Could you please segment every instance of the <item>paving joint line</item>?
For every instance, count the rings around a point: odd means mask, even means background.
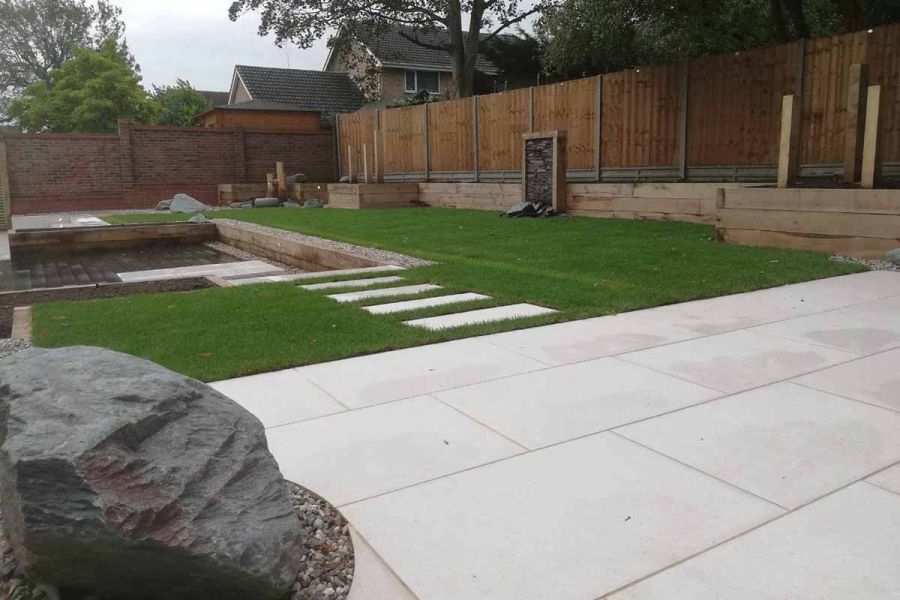
[[[593,600],[601,600],[608,599],[613,595],[671,569],[738,539],[779,520],[783,519],[813,504],[821,501],[859,483],[870,483],[865,480],[882,472],[894,465],[883,468],[847,483],[827,493],[817,497],[770,519],[764,521],[746,530],[690,555],[617,588],[598,596]]]

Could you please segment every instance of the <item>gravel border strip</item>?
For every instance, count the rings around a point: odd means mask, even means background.
[[[829,259],[836,262],[857,264],[862,265],[873,271],[889,271],[900,272],[900,266],[892,263],[886,260],[876,259],[866,259],[837,255],[832,255]]]
[[[321,248],[339,250],[353,255],[376,260],[388,264],[409,268],[431,265],[436,263],[427,260],[402,254],[396,252],[331,240],[244,221],[224,218],[220,219],[213,219],[214,222],[222,222],[253,231],[258,231],[276,235],[285,239],[298,241]]]

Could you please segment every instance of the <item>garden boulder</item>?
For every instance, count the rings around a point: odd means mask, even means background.
[[[900,266],[900,247],[887,252],[885,256],[886,260],[895,265]]]
[[[237,404],[203,384],[136,357],[98,348],[73,347],[53,350],[29,349],[0,364],[0,501],[6,533],[21,569],[33,580],[62,589],[76,597],[89,596],[107,599],[273,599],[286,597],[300,569],[302,545],[300,525],[276,462],[268,451],[262,423]]]
[[[179,213],[188,213],[205,211],[210,209],[211,207],[186,194],[179,193],[174,196],[169,207],[170,212]]]
[[[281,200],[277,198],[271,197],[265,197],[261,198],[256,198],[253,202],[253,206],[256,208],[277,207],[281,205]]]

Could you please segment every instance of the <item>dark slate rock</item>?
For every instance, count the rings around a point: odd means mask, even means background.
[[[175,195],[169,207],[170,212],[182,213],[203,212],[201,211],[209,210],[211,207],[186,194],[179,193]]]
[[[303,208],[323,208],[324,204],[321,200],[315,199],[306,200],[303,204]]]
[[[166,199],[168,200],[163,200],[158,203],[155,208],[156,211],[168,211],[174,199]]]
[[[254,208],[277,207],[281,205],[281,200],[277,198],[269,197],[263,198],[256,198],[253,202]]]
[[[303,173],[296,173],[286,177],[286,184],[304,183],[309,181],[309,178]]]
[[[268,450],[262,424],[239,405],[205,385],[138,358],[98,348],[76,347],[50,350],[28,349],[0,363],[0,503],[7,535],[26,576],[77,596],[88,595],[106,599],[283,599],[301,567],[301,528],[278,467]]]

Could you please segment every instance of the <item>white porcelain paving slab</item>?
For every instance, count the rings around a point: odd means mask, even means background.
[[[295,281],[301,278],[306,273],[285,273],[281,274],[275,274],[252,276],[240,275],[223,277],[233,285],[239,286],[263,283],[274,283]]]
[[[873,484],[896,493],[900,495],[900,463],[883,471],[866,480]]]
[[[418,397],[267,430],[268,445],[286,479],[307,487],[336,505],[343,505],[523,452],[521,447],[431,397]]]
[[[831,311],[758,327],[750,331],[818,344],[838,349],[864,354],[869,354],[893,348],[900,347],[900,297],[890,303],[884,301],[860,305],[850,308]]]
[[[559,365],[583,361],[638,350],[692,338],[698,335],[687,330],[667,325],[647,322],[640,318],[643,311],[556,324],[491,335],[482,339],[505,349],[537,359],[549,364]]]
[[[597,432],[715,398],[722,393],[613,358],[606,358],[534,373],[529,373],[437,393],[436,397],[528,448],[537,448]]]
[[[424,394],[544,368],[542,363],[503,350],[476,338],[456,341],[307,366],[298,370],[345,405],[352,407],[361,407]]]
[[[900,348],[825,369],[814,373],[795,378],[794,381],[803,385],[892,409],[900,412]]]
[[[335,270],[317,271],[304,273],[300,274],[296,279],[300,280],[309,279],[315,279],[333,277],[339,277],[349,275],[380,273],[405,270],[404,268],[396,265],[381,265],[379,266],[365,267]]]
[[[382,277],[376,277],[365,279],[358,279],[312,284],[297,286],[303,289],[311,291],[342,288],[363,287],[369,287],[381,284],[392,283],[402,281],[404,277],[394,276],[386,276]]]
[[[900,588],[900,496],[860,482],[698,556],[609,597],[613,600],[891,600],[897,599]]]
[[[792,509],[869,475],[900,460],[900,414],[880,408],[788,383],[780,383],[743,393],[618,429],[617,433],[785,507]]]
[[[666,306],[640,311],[641,318],[649,322],[685,328],[699,335],[712,335],[848,306],[900,294],[900,274],[881,271],[837,277],[685,303]]]
[[[126,272],[117,274],[123,282],[151,281],[204,276],[214,276],[227,277],[233,275],[261,273],[270,273],[277,268],[262,261],[237,261],[239,262],[219,263],[182,267]]]
[[[419,284],[412,285],[344,293],[329,295],[328,297],[340,303],[345,303],[385,297],[420,294],[425,292],[442,289],[442,286],[431,284]]]
[[[559,312],[553,309],[524,303],[468,311],[457,313],[411,320],[403,322],[407,325],[435,331],[471,325],[482,324],[544,315]]]
[[[490,296],[470,292],[412,300],[363,307],[363,309],[372,314],[390,314],[407,311],[468,302],[490,299]]]
[[[342,512],[416,595],[429,599],[545,600],[552,598],[596,598],[781,514],[777,507],[608,432],[512,458],[344,507]]]
[[[354,559],[353,579],[347,600],[417,600],[410,590],[403,584],[352,526],[349,529],[353,545]]]
[[[681,342],[662,347],[621,355],[623,359],[691,381],[727,392],[737,392],[817,370],[835,364],[856,359],[858,355],[801,342],[744,331],[737,331],[719,335]]]
[[[295,370],[289,369],[281,371],[214,382],[209,385],[229,397],[256,416],[267,428],[344,411],[346,408]]]

